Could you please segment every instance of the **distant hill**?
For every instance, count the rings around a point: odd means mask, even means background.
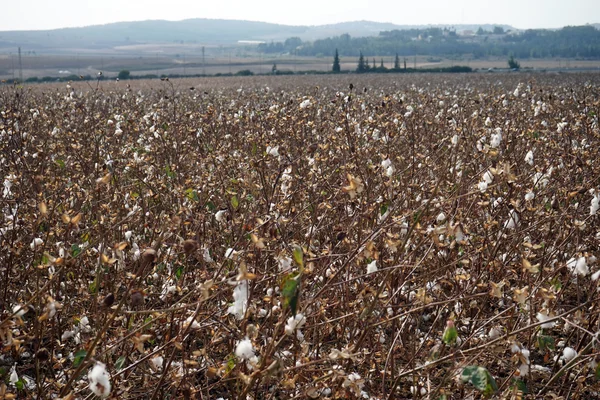
[[[493,29],[494,25],[400,25],[367,21],[359,21],[317,26],[294,26],[250,21],[207,19],[188,19],[180,21],[150,20],[135,22],[123,22],[83,27],[35,31],[0,31],[0,52],[15,52],[16,47],[22,47],[24,51],[40,53],[72,53],[111,52],[118,48],[134,49],[138,46],[149,45],[191,45],[224,46],[236,44],[240,41],[282,41],[291,37],[298,37],[304,41],[321,39],[346,34],[356,37],[376,36],[382,31],[432,27],[451,27],[458,31],[475,30],[481,27],[487,30]],[[515,29],[506,25],[496,25],[508,30]]]

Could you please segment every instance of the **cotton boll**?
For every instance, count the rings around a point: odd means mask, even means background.
[[[13,365],[9,379],[9,382],[14,385],[15,384],[19,381],[19,377],[16,371],[16,365],[17,364]]]
[[[438,223],[442,223],[446,220],[446,216],[445,213],[441,212],[442,213],[439,213],[436,219],[436,220]]]
[[[97,362],[88,374],[89,386],[93,393],[97,396],[104,398],[108,397],[110,395],[111,387],[110,378],[108,373],[104,364]]]
[[[530,150],[526,155],[524,161],[531,166],[533,166],[534,162],[533,152]]]
[[[216,221],[220,223],[225,221],[225,217],[227,212],[226,210],[220,210],[215,213],[215,217]]]
[[[377,272],[378,270],[376,263],[376,260],[373,260],[372,262],[367,265],[367,274],[371,274]]]
[[[507,221],[506,220],[504,225],[505,229],[515,229],[517,226],[519,222],[519,216],[517,212],[513,209],[512,208],[509,212],[509,217]]]
[[[245,360],[249,360],[254,357],[255,357],[255,353],[251,342],[250,339],[246,338],[237,343],[235,354],[238,357]]]
[[[570,347],[565,347],[563,351],[563,357],[566,362],[568,362],[575,358],[577,355],[577,351],[574,349]]]
[[[455,134],[451,139],[451,142],[452,146],[457,146],[459,138],[459,136]]]
[[[528,191],[525,196],[525,200],[528,201],[530,201],[534,199],[535,195],[532,191]]]
[[[553,328],[556,324],[555,320],[550,322],[545,322],[546,321],[552,317],[546,312],[539,311],[536,315],[537,320],[540,322],[544,322],[541,326],[544,329],[549,329]]]
[[[157,356],[153,358],[151,360],[153,367],[158,370],[162,368],[164,359],[160,356]]]
[[[233,305],[228,308],[228,313],[234,315],[237,320],[242,320],[246,312],[248,300],[248,280],[243,280],[238,283],[234,290],[233,295],[234,301]]]
[[[486,191],[488,187],[488,183],[484,181],[482,181],[478,183],[478,187],[479,191],[483,193],[486,192]]]
[[[600,195],[596,195],[592,198],[590,206],[590,215],[592,216],[596,215],[596,214],[600,208]]]
[[[572,258],[568,260],[566,265],[570,269],[572,273],[579,275],[586,276],[589,272],[589,268],[586,261],[585,257],[581,257],[577,258]]]
[[[492,183],[494,178],[494,176],[491,171],[487,170],[483,175],[483,181],[484,181],[488,184]]]

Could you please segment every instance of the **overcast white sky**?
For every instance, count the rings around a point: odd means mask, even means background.
[[[296,25],[315,25],[358,20],[368,20],[401,24],[508,24],[520,29],[531,28],[553,28],[568,25],[582,25],[588,23],[600,23],[600,2],[596,0],[401,0],[210,0],[94,0],[2,0],[0,7],[0,30],[48,29],[151,19],[180,20],[190,18],[214,18],[251,20]]]

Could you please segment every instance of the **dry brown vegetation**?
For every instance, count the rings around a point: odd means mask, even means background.
[[[0,256],[0,398],[93,398],[92,392],[117,399],[444,398],[594,398],[598,396],[598,293],[600,226],[597,210],[600,185],[599,75],[437,75],[250,78],[118,83],[0,88],[1,251]]]

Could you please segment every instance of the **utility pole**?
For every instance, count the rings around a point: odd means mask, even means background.
[[[22,62],[21,47],[18,47],[18,54],[19,72],[19,79],[22,84],[23,82],[23,77]]]

